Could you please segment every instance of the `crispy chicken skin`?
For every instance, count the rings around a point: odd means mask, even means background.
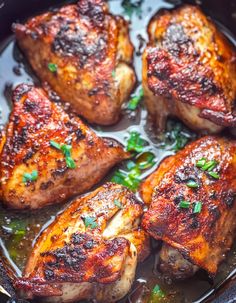
[[[30,208],[34,209],[42,207],[46,205],[63,201],[76,194],[82,193],[89,189],[103,178],[111,167],[128,156],[119,144],[111,140],[100,138],[92,131],[78,118],[73,116],[69,116],[60,106],[50,101],[43,90],[30,85],[22,84],[17,87],[14,91],[13,98],[13,110],[10,116],[10,120],[6,130],[6,137],[3,138],[4,142],[2,150],[0,154],[0,164],[1,198],[8,207],[19,209]],[[71,156],[75,163],[76,168],[68,168],[65,156],[61,150],[53,147],[50,143],[51,140],[62,145],[64,144],[71,145]],[[38,173],[38,178],[34,181],[23,182],[24,174],[29,173],[31,174],[35,169]]]
[[[224,257],[224,255],[230,248],[232,244],[236,225],[235,219],[236,213],[236,206],[235,202],[236,192],[236,141],[212,136],[206,136],[188,145],[181,151],[175,155],[165,159],[160,165],[158,169],[152,174],[143,183],[140,190],[142,198],[150,207],[143,217],[142,225],[147,232],[156,239],[161,239],[170,246],[178,250],[182,255],[178,256],[175,254],[174,258],[183,258],[204,269],[213,275],[217,272],[218,265]],[[192,270],[192,275],[196,270],[196,268],[189,269],[189,262],[185,264],[182,269],[182,275],[178,274],[182,267],[181,260],[166,259],[174,252],[168,252],[165,245],[165,251],[161,252],[161,256],[163,260],[162,269],[172,266],[173,276],[183,278],[183,270],[187,271],[187,277]],[[197,162],[202,158],[206,158],[206,163],[212,160],[218,161],[215,168],[211,171],[219,173],[219,179],[210,176],[210,172],[196,166]],[[202,208],[200,212],[193,212],[197,201],[202,203]],[[198,188],[190,188],[186,183],[191,180],[198,184]],[[190,206],[186,208],[181,207],[181,201],[186,201],[190,202]]]
[[[65,101],[69,102],[76,113],[84,117],[90,122],[105,125],[115,124],[119,117],[122,103],[128,98],[135,84],[136,78],[132,67],[133,47],[129,38],[128,23],[121,17],[110,14],[104,0],[80,0],[77,5],[67,5],[58,10],[54,10],[32,18],[24,24],[15,24],[13,28],[18,42],[34,70],[42,81],[46,81],[55,92]],[[56,72],[51,72],[47,65],[51,63],[56,64],[57,68]]]
[[[177,117],[192,129],[203,132],[216,133],[227,127],[236,127],[236,121],[235,103],[236,97],[236,53],[234,48],[219,31],[209,18],[205,16],[198,7],[186,5],[174,10],[161,10],[152,18],[148,26],[149,42],[143,54],[143,86],[145,99],[149,112],[156,121],[159,130],[164,130],[166,119],[169,115]]]
[[[140,218],[143,212],[143,205],[137,201],[133,193],[125,187],[111,183],[107,183],[91,193],[73,201],[70,206],[61,213],[49,227],[44,230],[37,240],[25,269],[23,277],[16,283],[23,296],[28,298],[37,297],[43,297],[39,302],[74,302],[83,299],[95,299],[99,302],[114,302],[126,295],[130,288],[134,279],[137,262],[146,258],[149,253],[149,239],[146,233],[139,228]],[[92,226],[86,223],[88,218],[93,218]]]

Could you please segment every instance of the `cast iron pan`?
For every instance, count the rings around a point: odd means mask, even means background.
[[[5,88],[9,86],[9,82],[14,85],[23,81],[35,81],[35,77],[32,76],[30,71],[19,76],[14,74],[9,70],[13,68],[14,60],[18,61],[19,55],[19,51],[12,41],[14,38],[11,31],[11,26],[13,22],[22,21],[29,17],[56,5],[57,6],[63,3],[69,3],[74,1],[42,0],[0,0],[0,105],[3,109],[3,117],[0,123],[4,124],[7,120],[8,114],[10,110],[9,99],[9,91]],[[145,16],[136,16],[131,19],[131,34],[137,50],[140,39],[136,39],[138,34],[145,35],[146,30],[142,24],[146,24],[157,8],[166,7],[171,7],[185,3],[190,3],[200,5],[205,13],[211,17],[230,40],[235,43],[234,36],[236,36],[236,0],[210,0],[182,1],[147,0],[143,1],[133,0],[132,3],[142,3]],[[235,262],[224,276],[224,278],[216,280],[212,285],[199,292],[199,296],[195,296],[192,302],[199,302],[229,303],[236,302],[236,268],[234,269],[236,262],[236,257]],[[130,120],[124,114],[122,120],[114,127],[103,128],[105,136],[112,136],[122,142],[124,133],[132,127],[136,127],[145,137],[144,126],[144,121],[146,118],[146,113],[145,109],[139,109],[136,113],[136,117]],[[4,286],[13,297],[8,301],[6,296],[0,295],[0,303],[4,302],[27,302],[19,300],[15,297],[14,290],[11,286],[5,270],[0,261],[0,285]],[[119,14],[123,12],[122,1],[114,0],[110,3],[114,11]],[[135,67],[140,81],[140,60],[136,52]],[[138,270],[137,276],[141,276],[145,269],[141,266]],[[158,152],[158,161],[168,154]],[[8,54],[11,59],[8,63],[2,59],[4,55],[8,59]],[[153,259],[145,266],[151,270],[150,264],[154,263]],[[121,302],[131,302],[128,297]],[[4,249],[6,248],[1,240],[0,246]],[[5,48],[9,48],[7,56]],[[17,273],[17,267],[13,264],[13,266]],[[141,21],[144,17],[146,22]],[[0,208],[0,212],[5,211]],[[181,303],[185,303],[184,298]],[[25,77],[26,73],[29,77]]]

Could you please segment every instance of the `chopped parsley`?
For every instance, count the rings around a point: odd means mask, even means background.
[[[24,173],[23,176],[23,183],[32,182],[37,180],[38,176],[38,172],[37,170],[33,170],[32,173]]]
[[[52,140],[50,140],[50,145],[55,148],[59,150],[64,154],[67,167],[71,169],[77,168],[75,162],[71,156],[72,147],[71,145],[63,144],[58,143]]]
[[[136,110],[136,109],[141,101],[144,95],[144,92],[142,88],[141,88],[138,94],[132,97],[130,101],[128,103],[127,109],[132,110]]]
[[[53,73],[57,72],[57,65],[53,63],[48,63],[48,69]]]
[[[86,228],[90,228],[93,229],[97,227],[98,225],[96,221],[96,218],[88,216],[83,218],[84,222]]]
[[[127,148],[126,146],[127,151],[131,151],[139,153],[142,152],[145,144],[145,140],[141,138],[141,134],[136,131],[132,131],[131,133],[130,131],[130,136],[127,142]]]
[[[116,206],[121,209],[123,208],[122,204],[119,200],[115,199],[114,202],[115,206]]]
[[[202,202],[198,201],[199,202],[196,202],[194,206],[193,213],[200,213],[202,208]]]

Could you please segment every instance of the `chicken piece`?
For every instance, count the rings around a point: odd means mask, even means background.
[[[77,5],[68,5],[32,18],[25,24],[14,24],[13,29],[20,47],[24,52],[32,67],[42,81],[46,81],[55,92],[65,101],[69,102],[76,113],[84,117],[90,122],[105,125],[117,123],[120,113],[122,104],[129,96],[134,87],[136,79],[132,66],[133,48],[129,36],[128,23],[121,17],[110,14],[104,0],[80,0]]]
[[[15,284],[23,296],[28,298],[41,297],[40,302],[76,302],[83,299],[95,299],[99,302],[115,302],[126,295],[130,288],[134,279],[137,262],[145,259],[149,253],[149,239],[146,233],[139,228],[140,218],[143,212],[143,206],[129,189],[117,184],[107,183],[91,193],[76,200],[56,218],[54,222],[46,228],[37,240],[26,266],[23,277]]]
[[[223,35],[219,31],[210,19],[205,16],[198,7],[186,5],[174,10],[162,10],[153,17],[148,25],[149,43],[143,54],[143,84],[145,101],[149,112],[156,121],[159,130],[163,130],[165,127],[166,120],[169,115],[178,117],[187,125],[194,130],[209,133],[216,133],[227,127],[236,127],[236,113],[235,109],[236,91],[236,54],[235,49]]]
[[[129,156],[122,148],[119,144],[112,140],[104,139],[100,138],[76,117],[70,116],[60,107],[56,103],[52,103],[47,97],[43,90],[30,85],[22,84],[15,89],[13,96],[13,110],[10,117],[10,121],[7,127],[5,142],[0,157],[0,164],[1,198],[8,207],[20,209],[27,208],[37,209],[46,205],[63,201],[76,194],[82,193],[89,189],[103,178],[111,167]]]
[[[233,241],[236,224],[235,218],[236,214],[236,141],[212,136],[206,136],[188,145],[175,155],[165,159],[156,171],[152,174],[142,183],[140,191],[143,199],[150,207],[143,217],[142,225],[147,232],[156,239],[162,239],[165,244],[161,253],[161,269],[165,272],[171,273],[176,278],[181,278],[189,276],[197,270],[197,266],[207,271],[212,275],[216,274],[219,263],[223,260],[225,254],[230,248]]]

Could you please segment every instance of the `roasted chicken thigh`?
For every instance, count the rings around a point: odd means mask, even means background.
[[[14,30],[18,43],[28,59],[32,67],[41,80],[47,82],[51,88],[65,101],[69,102],[75,112],[84,117],[90,122],[104,125],[113,124],[118,120],[122,104],[128,97],[134,86],[136,77],[132,67],[133,47],[129,38],[128,24],[122,17],[110,15],[106,2],[102,0],[80,0],[77,4],[67,5],[57,10],[50,11],[30,19],[24,24],[14,24]]]
[[[118,162],[127,157],[128,155],[119,144],[111,140],[100,138],[92,131],[78,118],[73,116],[69,116],[59,105],[50,101],[43,90],[30,85],[22,84],[15,89],[13,95],[13,109],[11,114],[9,123],[6,128],[6,133],[2,138],[2,150],[0,154],[0,193],[1,199],[8,207],[21,209],[26,208],[35,209],[50,204],[62,201],[76,194],[82,193],[90,188],[104,177],[108,170]]]
[[[23,277],[15,284],[23,296],[28,298],[41,297],[40,302],[76,302],[82,299],[95,299],[99,302],[115,302],[127,294],[132,284],[135,274],[137,262],[142,260],[149,254],[149,239],[143,230],[139,229],[140,218],[143,212],[143,207],[130,190],[117,184],[108,183],[91,193],[76,200],[66,209],[55,220],[40,236],[37,240],[27,264]]]
[[[166,158],[155,172],[148,177],[141,186],[141,195],[146,204],[150,204],[150,208],[144,215],[142,225],[147,232],[156,239],[165,241],[160,255],[160,269],[175,278],[181,279],[194,274],[199,266],[213,275],[217,273],[218,266],[231,246],[234,238],[236,223],[235,219],[236,215],[236,141],[212,136],[207,136],[187,145],[184,149],[177,154]]]
[[[156,121],[159,130],[164,130],[166,119],[169,115],[178,117],[180,119],[191,128],[198,131],[212,133],[216,133],[227,127],[236,127],[236,113],[235,109],[236,91],[236,54],[235,49],[220,32],[209,18],[204,15],[198,7],[186,5],[174,10],[162,10],[155,15],[151,20],[148,26],[149,42],[143,54],[143,84],[145,100],[150,113]]]

